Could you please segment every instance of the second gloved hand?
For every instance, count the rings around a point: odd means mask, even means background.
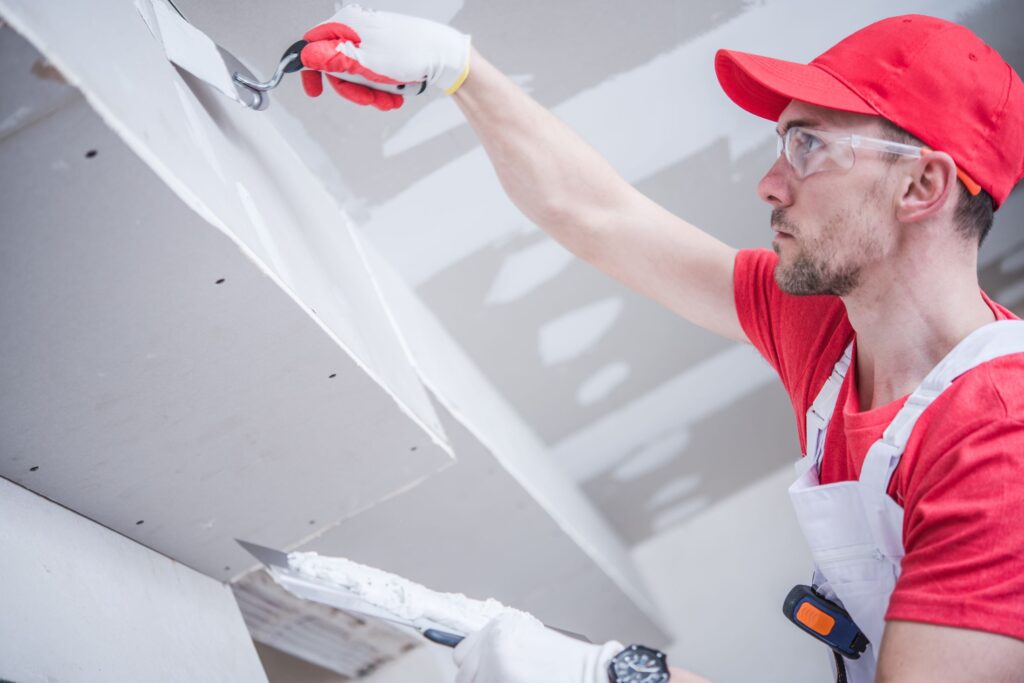
[[[372,83],[389,84],[426,82],[451,94],[460,86],[469,72],[470,37],[440,23],[401,14],[369,10],[356,5],[346,5],[327,21],[309,30],[303,38],[309,42],[301,51],[301,60],[306,69],[302,73],[303,85],[307,95],[319,96],[323,89],[321,73],[325,73],[328,81],[338,94],[359,104],[370,105],[386,110],[401,107],[403,96],[344,80],[347,75],[354,75]]]
[[[510,614],[494,619],[484,628],[466,637],[454,650],[454,660],[459,669],[455,683],[605,683],[609,680],[607,670],[608,663],[624,646],[614,641],[600,645],[584,643],[547,628],[538,620],[528,615]]]

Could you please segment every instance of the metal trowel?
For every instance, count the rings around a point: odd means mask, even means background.
[[[370,603],[341,586],[301,574],[290,567],[286,553],[273,549],[236,539],[239,544],[263,564],[275,582],[297,597],[321,603],[352,613],[381,619],[415,629],[431,641],[453,648],[462,641],[465,634],[452,633],[449,628],[431,620],[424,618],[409,620]]]
[[[290,567],[287,554],[281,551],[236,539],[241,546],[263,564],[275,582],[297,597],[329,605],[348,612],[382,619],[418,630],[428,639],[439,644],[454,647],[462,641],[466,634],[452,633],[449,627],[425,618],[410,620],[370,603],[341,586],[301,574]],[[592,642],[582,634],[546,625],[550,629],[586,643]]]

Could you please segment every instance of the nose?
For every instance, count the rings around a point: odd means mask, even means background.
[[[774,208],[786,207],[792,204],[792,188],[791,184],[792,174],[785,156],[783,155],[778,157],[762,178],[758,184],[757,191],[760,198]]]

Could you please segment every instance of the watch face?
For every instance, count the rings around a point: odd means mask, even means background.
[[[609,672],[613,681],[617,683],[667,683],[670,679],[664,654],[652,649],[636,645],[632,645],[614,658],[609,665]]]

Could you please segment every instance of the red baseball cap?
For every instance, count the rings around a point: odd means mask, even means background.
[[[806,65],[730,50],[719,50],[715,59],[716,74],[726,94],[739,106],[756,115],[776,122],[791,100],[844,111],[883,117],[916,136],[930,147],[950,154],[969,190],[973,182],[991,195],[997,209],[1024,174],[1024,86],[1018,74],[993,50],[968,29],[957,24],[929,16],[907,15],[882,20],[855,32]]]

